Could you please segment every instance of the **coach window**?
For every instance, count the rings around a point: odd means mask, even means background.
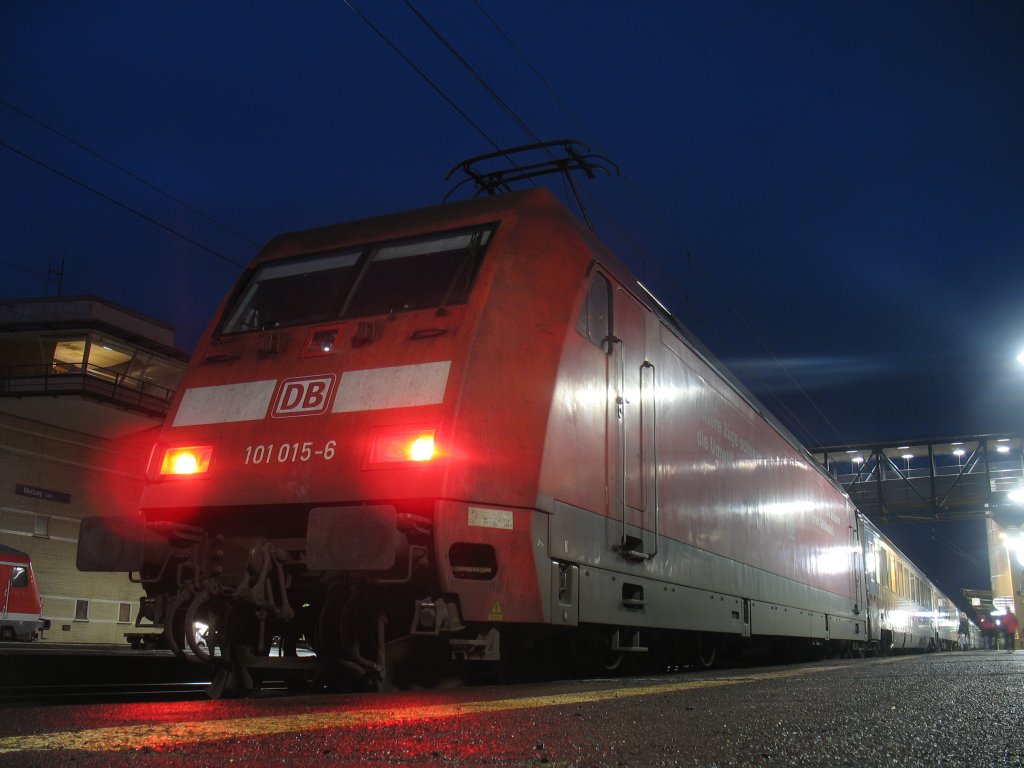
[[[577,324],[577,330],[593,344],[607,352],[610,332],[610,289],[607,279],[597,272],[591,282],[586,299],[581,309]]]

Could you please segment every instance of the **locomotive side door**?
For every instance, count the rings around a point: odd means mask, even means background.
[[[655,367],[646,357],[646,323],[648,312],[635,298],[621,287],[612,283],[612,329],[608,354],[608,468],[610,516],[619,523],[618,535],[612,534],[610,543],[625,557],[638,560],[647,559],[656,552],[657,535]]]

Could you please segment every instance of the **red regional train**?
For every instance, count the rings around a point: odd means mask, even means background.
[[[38,590],[30,557],[25,553],[11,547],[0,544],[0,633],[0,641],[32,641],[36,639],[40,631],[49,627],[49,620],[41,619],[42,603]]]
[[[162,627],[170,647],[218,667],[211,695],[250,690],[276,666],[303,680],[302,644],[313,646],[316,681],[347,680],[371,687],[390,675],[416,677],[449,662],[502,662],[516,670],[540,668],[552,659],[609,672],[631,659],[712,664],[717,654],[737,644],[794,642],[841,654],[897,643],[891,609],[879,608],[887,588],[864,574],[866,534],[879,561],[882,538],[792,437],[743,390],[609,251],[546,190],[534,189],[278,236],[261,251],[225,302],[198,346],[151,459],[139,516],[88,518],[81,527],[79,569],[131,572],[145,590],[140,614]],[[931,627],[899,634],[899,643],[938,643],[934,608],[893,593],[907,614],[931,612]],[[194,641],[194,623],[207,624],[209,649]]]

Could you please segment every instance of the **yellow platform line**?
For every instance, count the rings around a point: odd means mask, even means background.
[[[340,712],[328,711],[287,715],[277,714],[255,717],[105,727],[75,731],[66,731],[0,738],[0,753],[39,750],[82,750],[100,752],[134,751],[144,749],[161,750],[176,746],[286,733],[372,725],[393,725],[419,721],[516,710],[584,704],[681,692],[793,677],[842,668],[834,666],[819,666],[761,673],[753,675],[632,687],[452,704],[372,709]]]

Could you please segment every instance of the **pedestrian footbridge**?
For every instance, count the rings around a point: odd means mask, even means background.
[[[941,440],[815,448],[811,454],[846,491],[856,506],[874,520],[885,523],[1018,516],[1024,515],[1024,458],[1021,435],[984,435]]]

